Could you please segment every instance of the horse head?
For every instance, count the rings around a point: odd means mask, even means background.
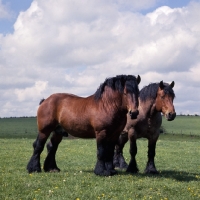
[[[124,96],[127,107],[128,113],[130,115],[131,119],[136,119],[139,113],[138,109],[139,101],[138,102],[139,91],[138,86],[141,80],[140,76],[138,74],[138,76],[135,81],[134,83],[133,80],[129,81],[126,81],[124,89]]]
[[[170,121],[174,120],[176,116],[175,107],[174,109],[173,101],[175,96],[174,92],[172,88],[173,88],[175,84],[173,80],[171,84],[162,83],[164,82],[162,80],[159,84],[159,87],[157,92],[156,103],[156,107],[157,111],[161,111],[164,115],[167,120]]]

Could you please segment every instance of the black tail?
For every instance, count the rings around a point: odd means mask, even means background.
[[[40,106],[45,99],[44,98],[42,99],[41,100],[39,103]]]

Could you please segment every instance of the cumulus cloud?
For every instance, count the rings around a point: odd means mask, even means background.
[[[14,93],[15,93],[19,102],[26,100],[33,100],[37,99],[41,97],[42,92],[44,92],[47,87],[48,83],[49,82],[40,81],[36,81],[34,85],[35,86],[24,88],[26,89],[15,89]]]
[[[160,7],[153,11],[146,14],[139,13],[140,11],[155,6],[157,2],[156,0],[131,1],[111,0],[107,1],[103,0],[88,1],[68,0],[67,1],[59,0],[55,1],[51,0],[34,0],[29,8],[25,11],[20,13],[14,25],[14,32],[4,36],[0,35],[0,88],[3,98],[0,105],[2,111],[1,116],[10,116],[14,113],[20,116],[34,115],[35,111],[24,109],[28,106],[36,108],[40,99],[56,92],[67,92],[83,96],[87,96],[93,94],[99,85],[108,77],[114,76],[117,74],[126,74],[141,75],[142,81],[139,88],[152,82],[158,82],[162,80],[166,82],[170,82],[174,80],[176,84],[174,89],[176,94],[175,104],[180,112],[200,113],[200,108],[196,109],[193,105],[193,100],[200,103],[200,97],[196,97],[199,83],[200,63],[199,59],[200,53],[200,27],[196,19],[200,19],[200,3],[194,2],[183,8],[172,8],[165,6]],[[9,111],[9,107],[14,111]]]

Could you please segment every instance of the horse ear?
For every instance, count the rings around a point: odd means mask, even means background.
[[[163,81],[160,81],[159,86],[161,90],[163,90],[165,86],[164,87]]]
[[[139,84],[141,82],[141,78],[138,74],[137,80],[137,84]]]
[[[173,80],[171,84],[170,83],[171,88],[173,88],[175,84],[175,82]]]

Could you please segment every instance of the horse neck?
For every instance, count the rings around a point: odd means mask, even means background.
[[[142,112],[144,115],[145,116],[151,117],[152,116],[158,112],[156,109],[156,101],[152,99],[149,99],[143,102],[140,101],[139,104],[140,104],[140,108],[142,111]]]
[[[127,107],[123,102],[122,95],[118,94],[120,93],[112,92],[114,93],[109,92],[108,94],[104,93],[102,96],[101,101],[99,101],[99,105],[100,103],[102,107],[103,105],[104,110],[108,110],[110,112],[112,109],[115,113],[116,112],[120,111],[125,110],[127,111]]]

